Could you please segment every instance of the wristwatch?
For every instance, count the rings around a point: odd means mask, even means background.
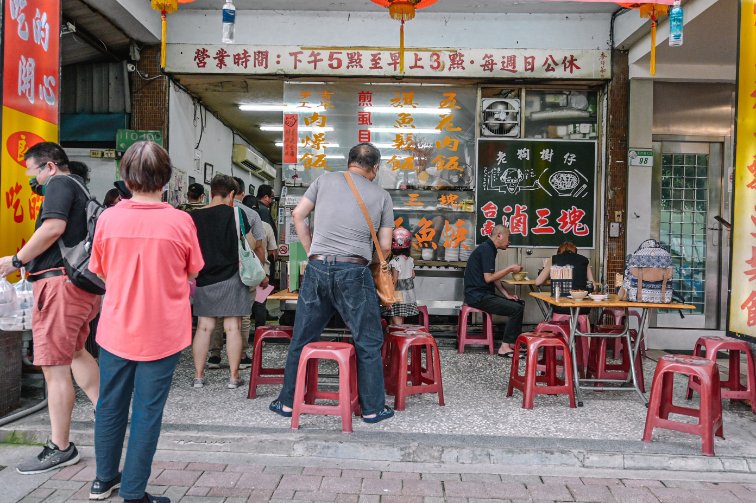
[[[24,265],[19,259],[16,254],[11,258],[11,262],[12,266],[18,269],[22,268]]]

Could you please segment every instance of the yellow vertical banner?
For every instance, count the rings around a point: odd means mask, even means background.
[[[756,9],[755,0],[741,0],[738,75],[738,92],[736,150],[734,184],[733,227],[732,231],[731,290],[728,327],[730,331],[756,338]]]
[[[24,154],[31,147],[41,141],[58,141],[60,61],[60,26],[61,8],[59,0],[3,1],[2,32],[3,67],[2,72],[2,122],[0,128],[2,143],[0,147],[0,256],[14,255],[33,233],[42,198],[32,193],[25,172]]]

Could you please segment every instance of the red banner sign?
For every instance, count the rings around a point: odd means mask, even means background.
[[[284,114],[283,147],[283,163],[288,164],[296,164],[298,161],[298,114]]]

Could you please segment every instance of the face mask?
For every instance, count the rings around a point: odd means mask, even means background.
[[[32,192],[38,195],[43,196],[45,195],[45,189],[46,189],[45,185],[39,184],[35,176],[30,179],[30,185]]]

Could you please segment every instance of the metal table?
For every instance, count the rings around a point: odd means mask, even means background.
[[[574,300],[568,297],[562,297],[556,299],[546,292],[538,293],[530,293],[531,296],[553,306],[570,309],[570,331],[569,346],[573,363],[577,362],[575,347],[575,340],[577,336],[613,338],[624,337],[630,350],[630,376],[626,380],[616,379],[580,379],[577,365],[573,364],[575,389],[578,406],[583,406],[582,395],[582,389],[598,391],[621,390],[635,390],[647,406],[648,401],[639,388],[634,362],[644,336],[647,314],[649,309],[696,309],[693,305],[677,303],[662,303],[632,302],[619,299],[612,293],[606,301],[595,301],[589,298],[582,300]],[[580,308],[597,308],[601,309],[612,308],[621,308],[625,310],[623,330],[617,333],[583,333],[578,328],[578,319]],[[638,335],[634,344],[631,339],[629,325],[629,309],[639,310],[641,314],[640,325],[638,329]],[[582,383],[591,384],[597,382],[614,382],[622,384],[631,384],[631,386],[610,387],[606,386],[581,386]]]

